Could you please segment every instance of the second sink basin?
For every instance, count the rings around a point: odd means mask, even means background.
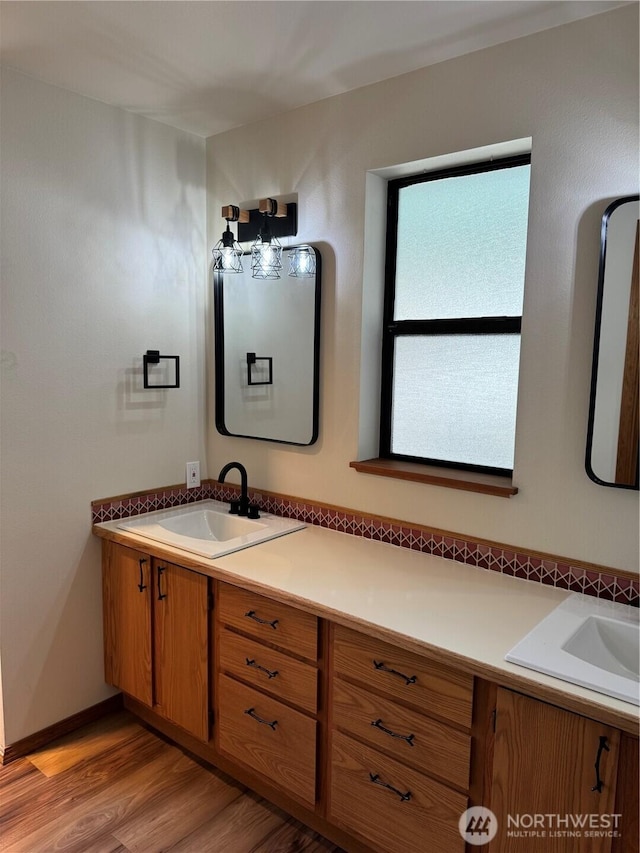
[[[118,527],[129,532],[210,558],[223,556],[234,552],[304,528],[305,524],[294,519],[288,519],[264,513],[256,520],[229,514],[229,504],[213,500],[206,500],[167,510],[148,513],[120,522]]]
[[[617,604],[576,593],[559,605],[513,648],[506,656],[506,660],[523,666],[640,706],[640,629],[638,608]]]
[[[563,645],[563,650],[580,659],[610,673],[640,682],[639,630],[637,625],[630,624],[599,616],[587,616],[579,627]]]

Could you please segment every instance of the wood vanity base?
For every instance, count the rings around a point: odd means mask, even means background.
[[[469,806],[486,806],[498,816],[498,834],[484,849],[492,853],[638,853],[637,819],[638,741],[615,726],[562,707],[561,696],[546,702],[457,667],[433,650],[423,653],[367,632],[366,626],[338,623],[298,601],[284,600],[172,563],[112,541],[105,541],[103,559],[106,680],[123,691],[125,707],[162,735],[226,773],[350,853],[471,853],[457,825]],[[586,811],[597,821],[618,812],[617,834],[597,839],[551,836],[521,841],[506,834],[509,815],[569,815]]]

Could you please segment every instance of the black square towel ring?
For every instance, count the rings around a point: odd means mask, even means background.
[[[146,389],[161,389],[180,388],[179,356],[169,355],[163,355],[157,350],[148,350],[143,356],[143,387]]]
[[[264,385],[273,385],[273,357],[259,356],[252,352],[248,352],[246,356],[248,379],[247,384],[251,386]]]

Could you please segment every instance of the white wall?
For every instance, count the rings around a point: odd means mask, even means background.
[[[184,462],[200,458],[205,477],[204,299],[207,271],[205,236],[205,157],[204,140],[3,69],[1,126],[2,180],[2,457],[0,642],[4,701],[5,743],[10,744],[111,695],[102,678],[100,548],[90,532],[90,500],[184,481]],[[181,389],[143,392],[140,361],[147,348],[181,356]]]
[[[209,396],[209,470],[213,475],[230,458],[246,463],[252,485],[577,559],[630,570],[638,570],[638,493],[602,488],[587,479],[584,462],[598,265],[600,217],[611,199],[638,191],[638,7],[631,6],[475,53],[311,105],[264,122],[210,138],[207,143],[208,241],[212,246],[223,227],[220,205],[297,192],[299,205],[298,242],[314,242],[323,253],[322,385],[319,444],[303,449],[223,437],[216,433]],[[531,136],[533,140],[530,220],[523,325],[520,392],[514,478],[521,493],[509,500],[359,474],[347,466],[358,453],[365,179],[368,170]]]

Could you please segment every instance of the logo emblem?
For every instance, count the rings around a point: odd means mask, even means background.
[[[468,809],[462,814],[459,820],[458,826],[460,834],[465,841],[473,846],[480,846],[488,844],[496,835],[498,827],[498,822],[496,816],[490,809],[480,806],[476,806]]]

